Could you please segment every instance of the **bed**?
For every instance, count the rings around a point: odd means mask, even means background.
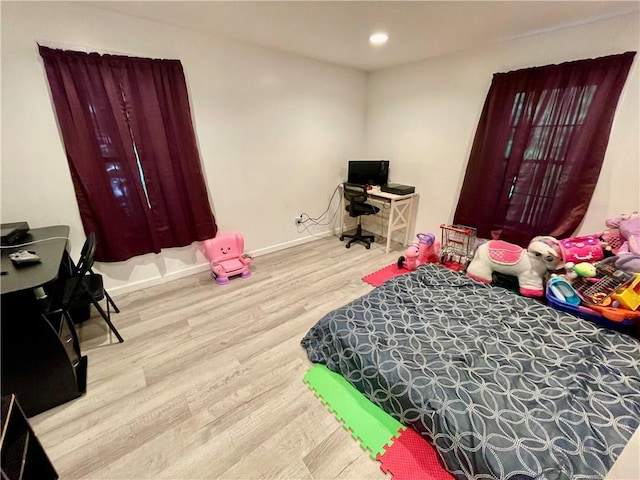
[[[640,342],[631,337],[611,331],[498,287],[479,283],[435,264],[425,264],[413,272],[393,278],[371,292],[321,318],[301,341],[310,360],[342,375],[364,395],[402,423],[415,429],[435,447],[447,469],[459,479],[596,479],[604,477],[640,423]]]

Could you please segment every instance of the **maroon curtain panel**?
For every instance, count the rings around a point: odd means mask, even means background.
[[[480,238],[499,238],[526,246],[535,235],[550,235],[560,238],[567,238],[577,229],[585,214],[594,191],[602,165],[618,100],[636,52],[495,74],[478,124],[454,218],[454,223],[477,227]]]
[[[123,261],[137,255],[153,252],[158,254],[162,248],[181,246],[216,236],[217,228],[210,206],[191,119],[191,113],[183,70],[179,61],[147,59],[58,50],[40,46],[53,101],[67,156],[82,221],[86,233],[95,232],[97,239],[96,259],[104,262]]]

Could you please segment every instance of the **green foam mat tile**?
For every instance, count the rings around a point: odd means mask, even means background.
[[[371,457],[375,459],[377,455],[385,452],[384,446],[391,444],[393,439],[399,435],[400,430],[405,429],[403,425],[370,401],[340,375],[330,370],[324,365],[316,364],[308,370],[303,379],[306,383],[344,426],[351,431],[352,436],[359,441],[364,448],[369,450]]]

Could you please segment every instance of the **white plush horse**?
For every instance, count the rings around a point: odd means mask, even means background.
[[[491,240],[479,246],[476,251],[473,259],[467,268],[466,276],[488,284],[492,281],[492,273],[497,272],[517,277],[519,285],[519,290],[522,295],[532,297],[541,297],[544,293],[543,283],[546,270],[557,270],[562,262],[559,243],[554,237],[544,236],[546,237],[535,237],[530,243],[526,250],[519,246],[500,240]]]

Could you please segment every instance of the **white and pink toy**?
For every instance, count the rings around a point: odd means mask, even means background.
[[[489,284],[492,280],[492,273],[496,272],[517,277],[519,285],[519,290],[522,295],[532,297],[541,297],[544,293],[544,276],[546,272],[558,269],[562,262],[558,241],[552,237],[546,236],[544,237],[536,237],[531,241],[526,250],[519,246],[500,240],[491,240],[480,245],[477,249],[473,259],[467,268],[466,275],[471,278]]]
[[[212,274],[218,284],[225,284],[229,283],[229,277],[240,275],[243,279],[251,276],[251,272],[249,268],[252,261],[251,257],[247,254],[243,254],[244,246],[244,239],[242,235],[238,233],[229,233],[225,234],[219,234],[214,238],[204,241],[205,254],[210,263]]]

